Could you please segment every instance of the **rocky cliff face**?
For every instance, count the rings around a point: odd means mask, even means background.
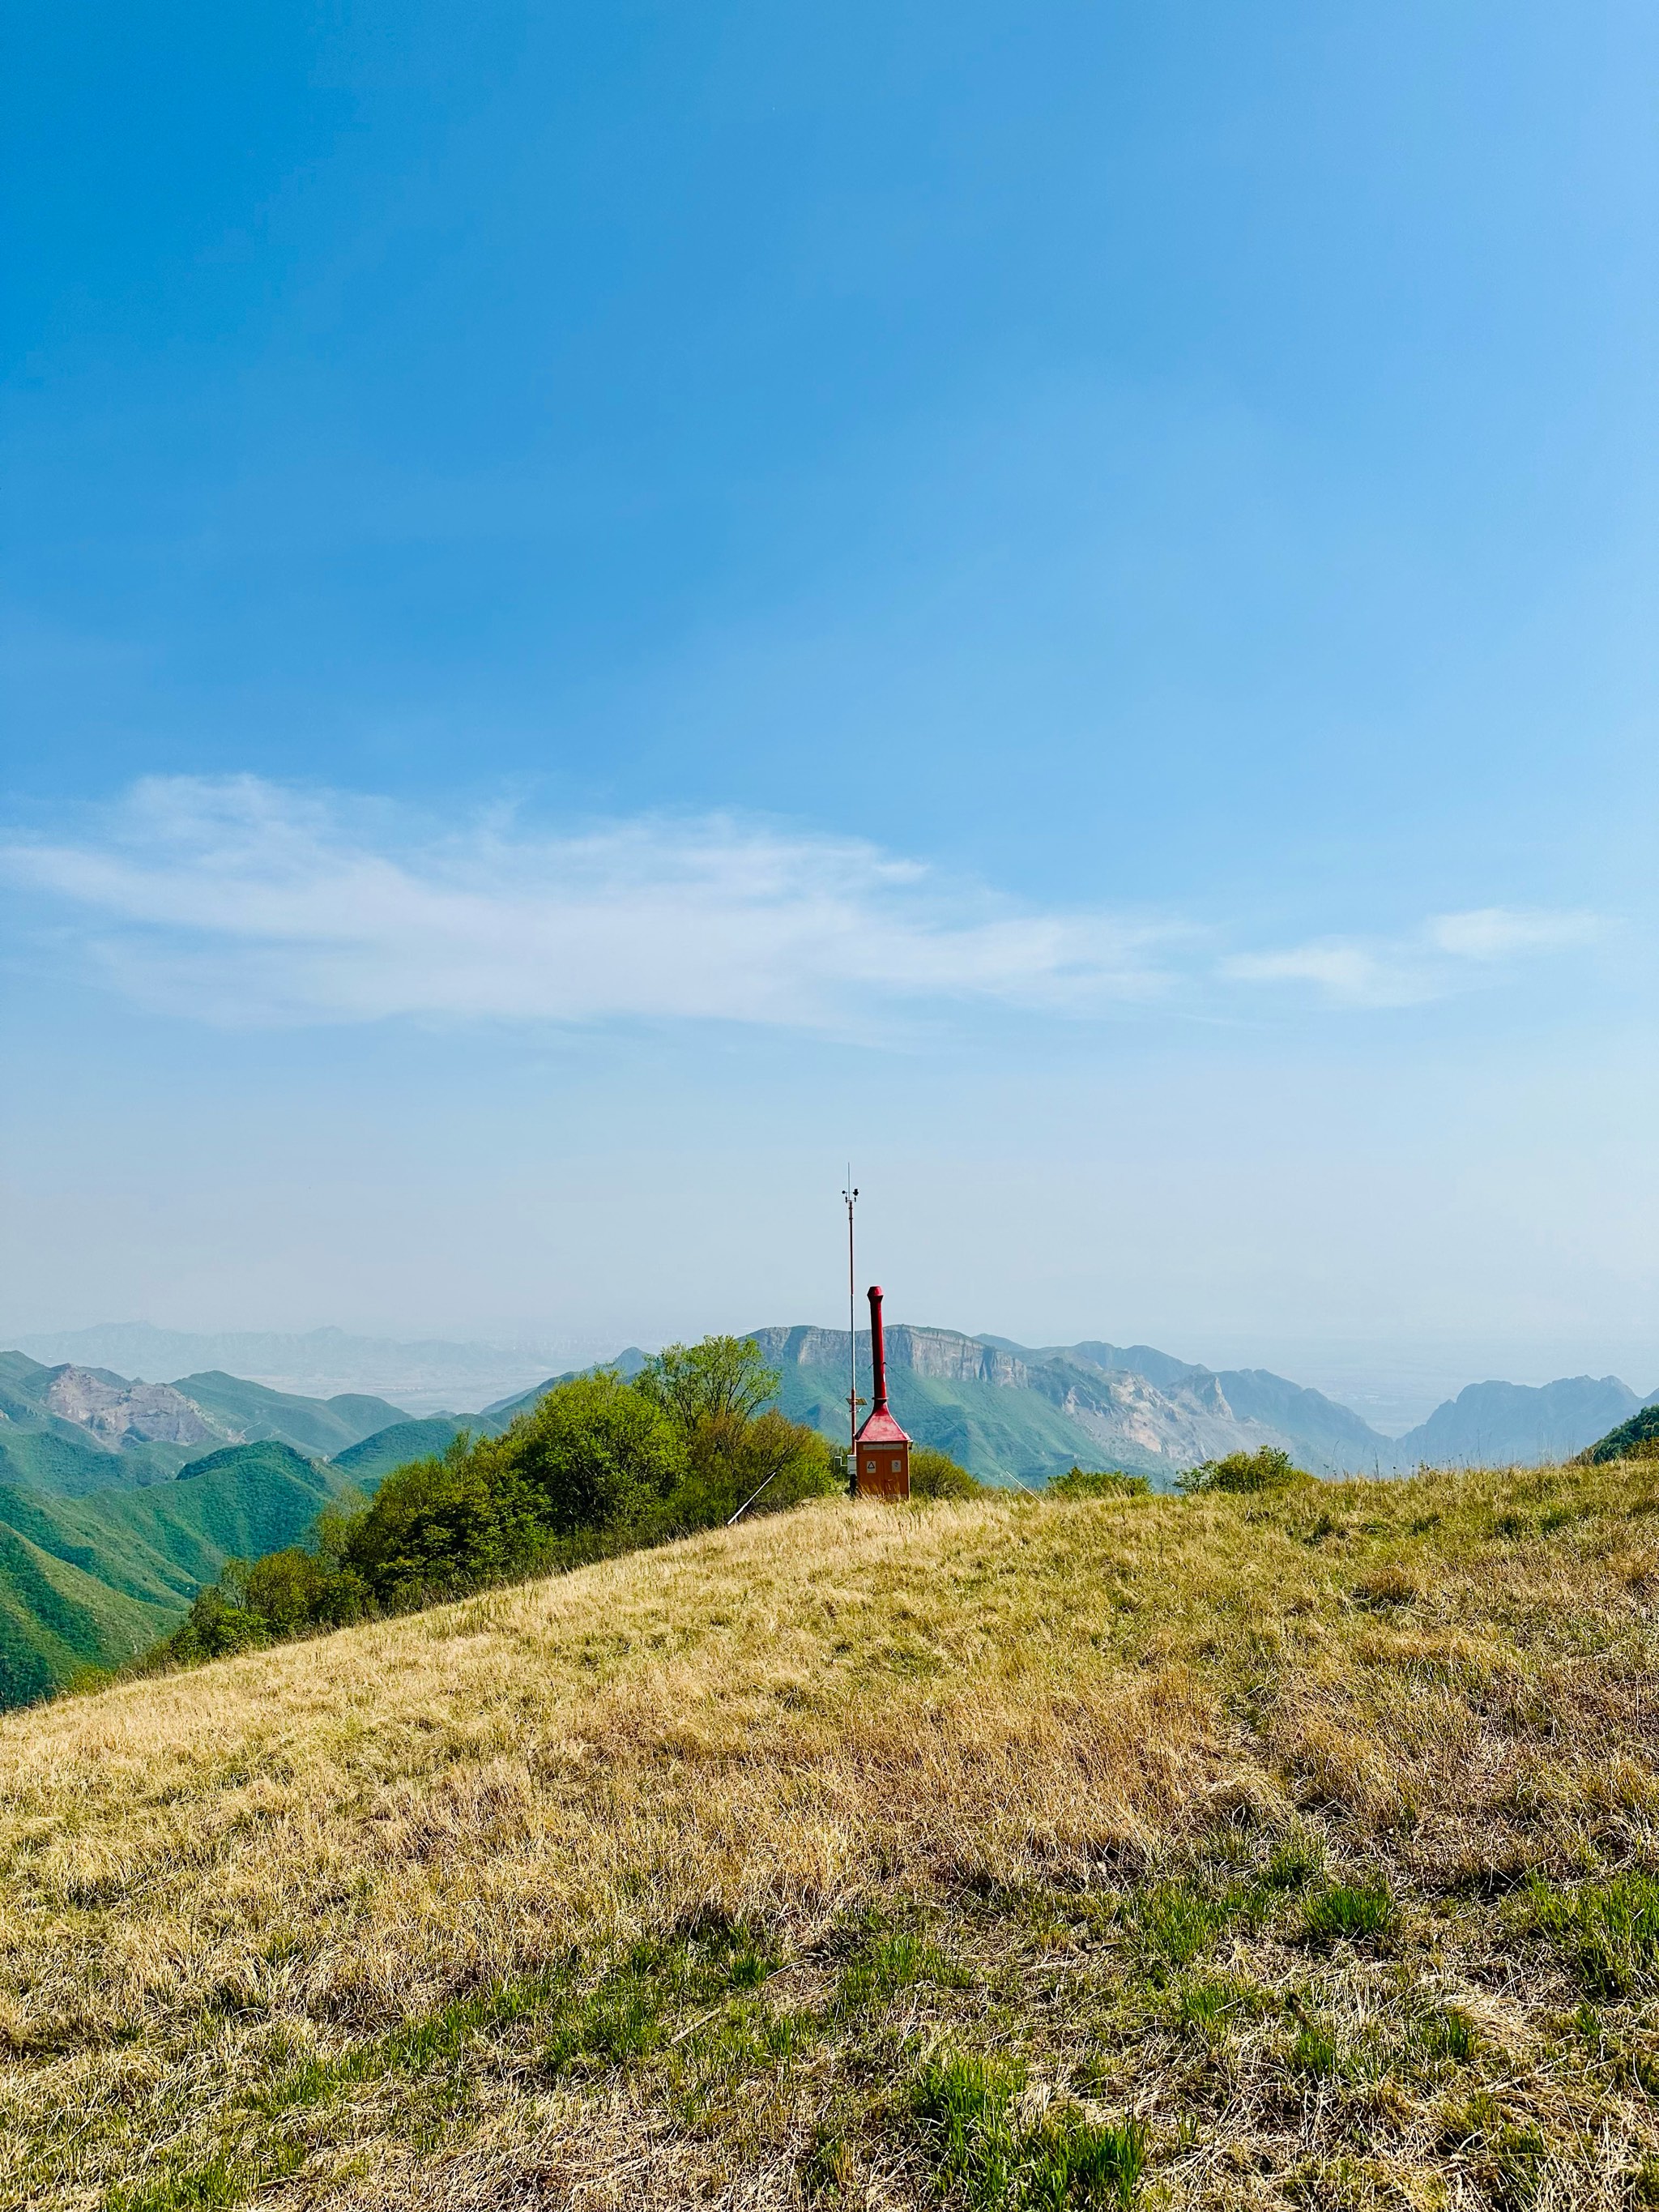
[[[130,1437],[137,1441],[208,1446],[241,1440],[206,1419],[194,1402],[169,1385],[134,1382],[94,1370],[66,1365],[54,1371],[43,1401],[48,1411],[73,1422],[116,1447]]]
[[[1218,1377],[1212,1375],[1164,1389],[1132,1371],[1094,1374],[1055,1361],[1030,1369],[1029,1387],[1038,1389],[1109,1452],[1127,1447],[1168,1460],[1174,1468],[1184,1468],[1240,1449],[1250,1450],[1285,1441],[1278,1432],[1257,1422],[1240,1419],[1229,1403]]]
[[[928,1378],[954,1382],[981,1382],[1007,1388],[1029,1388],[1030,1377],[1024,1364],[1011,1355],[958,1333],[894,1323],[884,1331],[889,1368],[905,1369]],[[844,1373],[848,1361],[848,1333],[808,1328],[766,1328],[752,1334],[769,1364],[823,1368]],[[868,1374],[871,1340],[867,1330],[857,1334],[860,1372]]]
[[[1172,1474],[1206,1460],[1268,1445],[1288,1449],[1313,1469],[1364,1467],[1382,1441],[1347,1410],[1275,1376],[1251,1372],[1224,1376],[1141,1346],[1126,1352],[1102,1343],[1029,1351],[949,1331],[894,1323],[886,1331],[889,1370],[949,1385],[978,1385],[1036,1396],[1063,1415],[1073,1428],[1080,1456],[1091,1445],[1096,1462]],[[846,1332],[799,1327],[763,1328],[753,1335],[769,1364],[817,1370],[844,1391],[850,1341]],[[868,1387],[869,1335],[863,1330],[856,1337],[860,1387]],[[1243,1404],[1235,1403],[1229,1387],[1236,1384]]]

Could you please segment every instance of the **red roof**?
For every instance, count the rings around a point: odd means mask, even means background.
[[[876,1406],[857,1433],[855,1445],[907,1443],[910,1440],[884,1403]]]

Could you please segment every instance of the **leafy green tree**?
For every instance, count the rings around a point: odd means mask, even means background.
[[[559,1384],[494,1444],[479,1447],[523,1486],[544,1527],[560,1538],[605,1528],[619,1534],[643,1528],[688,1471],[687,1452],[679,1427],[659,1401],[623,1382],[613,1370],[605,1370]]]
[[[634,1389],[669,1413],[687,1436],[706,1421],[748,1420],[778,1393],[781,1373],[767,1366],[753,1340],[726,1335],[708,1337],[694,1346],[673,1344],[649,1359],[634,1381]]]
[[[505,1461],[495,1439],[474,1446],[464,1434],[440,1457],[415,1462],[393,1471],[382,1483],[368,1510],[343,1537],[342,1569],[355,1572],[379,1605],[393,1609],[461,1593],[489,1581],[532,1569],[546,1549],[544,1528],[531,1488]]]

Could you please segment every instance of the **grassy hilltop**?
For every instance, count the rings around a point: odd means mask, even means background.
[[[998,1499],[898,1509],[836,1500],[532,1584],[9,1716],[0,1725],[6,2065],[0,2201],[131,2212],[199,2207],[793,2206],[1626,2206],[1659,2202],[1658,1461],[1639,1462],[1199,1498]]]

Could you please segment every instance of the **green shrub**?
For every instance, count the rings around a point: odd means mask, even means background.
[[[1074,1465],[1066,1474],[1049,1480],[1045,1495],[1069,1501],[1144,1496],[1151,1494],[1151,1482],[1147,1476],[1115,1470],[1085,1470]]]
[[[936,1499],[969,1499],[988,1494],[988,1488],[942,1450],[924,1445],[913,1447],[910,1455],[910,1492],[913,1498]]]
[[[367,1583],[355,1568],[343,1568],[326,1557],[295,1547],[265,1555],[252,1563],[228,1561],[219,1584],[242,1608],[263,1620],[273,1636],[291,1636],[313,1625],[348,1626],[379,1610]]]
[[[200,1589],[184,1623],[146,1656],[146,1667],[193,1664],[232,1655],[245,1650],[261,1647],[271,1639],[264,1621],[242,1608],[217,1585]],[[227,1564],[233,1569],[245,1563],[233,1561]]]
[[[749,1418],[724,1413],[697,1420],[687,1438],[688,1474],[666,1499],[658,1517],[661,1534],[675,1534],[726,1522],[742,1508],[758,1514],[781,1510],[811,1498],[834,1494],[846,1488],[845,1457],[815,1430],[792,1422],[775,1409]]]
[[[688,1433],[691,1419],[676,1420],[656,1395],[626,1383],[613,1370],[561,1382],[512,1426],[506,1437],[477,1449],[475,1458],[500,1466],[512,1481],[522,1484],[533,1498],[537,1517],[554,1534],[566,1537],[601,1526],[624,1529],[645,1521],[689,1473]]]
[[[407,1464],[386,1476],[370,1506],[344,1536],[342,1565],[360,1576],[381,1607],[392,1610],[459,1595],[489,1581],[532,1569],[550,1549],[549,1534],[537,1511],[537,1498],[493,1439],[476,1446],[462,1436],[441,1456]]]
[[[1294,1465],[1286,1451],[1266,1445],[1252,1454],[1238,1452],[1195,1466],[1178,1477],[1178,1486],[1184,1495],[1221,1492],[1247,1494],[1281,1491],[1313,1482],[1315,1478]]]

